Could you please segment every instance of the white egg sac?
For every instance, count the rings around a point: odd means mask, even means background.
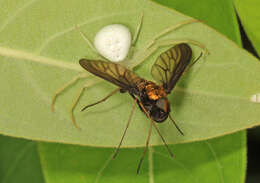
[[[131,34],[129,30],[126,26],[119,24],[112,24],[104,27],[97,33],[94,40],[94,44],[98,52],[104,57],[113,62],[117,62],[121,61],[125,59],[129,51],[129,49],[131,45]]]

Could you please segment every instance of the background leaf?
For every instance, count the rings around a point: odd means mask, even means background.
[[[121,149],[119,155],[115,160],[111,160],[113,150],[105,148],[95,148],[56,144],[51,144],[43,143],[39,144],[39,150],[41,157],[41,161],[45,168],[44,171],[47,183],[72,182],[154,182],[183,182],[181,183],[198,182],[202,183],[205,182],[244,182],[245,177],[246,159],[246,137],[245,132],[240,132],[235,134],[211,140],[193,143],[171,146],[176,156],[176,159],[169,159],[169,156],[164,147],[153,147],[153,151],[149,151],[149,157],[146,157],[140,176],[135,174],[137,164],[143,149]],[[239,43],[239,38],[236,33],[237,29],[236,22],[226,27],[224,25],[221,31],[225,32],[225,29],[229,29],[235,33],[229,36]],[[224,1],[214,8],[222,11],[222,6],[228,5],[228,1]],[[196,13],[193,8],[189,8],[191,15]],[[227,17],[222,21],[223,25],[231,17]],[[206,9],[203,14],[210,14],[210,10]],[[210,16],[201,20],[207,21]],[[232,7],[227,11],[232,12]],[[210,20],[211,24],[215,25],[212,20]],[[153,163],[153,169],[151,166]]]
[[[140,12],[144,10],[145,18],[137,49],[141,47],[157,33],[172,25],[190,18],[148,1],[114,1],[89,1],[58,2],[52,3],[48,1],[33,1],[22,4],[8,4],[10,10],[2,15],[3,28],[0,36],[1,44],[0,50],[2,70],[0,80],[2,84],[0,101],[1,109],[0,133],[8,135],[38,140],[95,146],[104,146],[113,147],[117,146],[118,142],[127,121],[132,101],[129,96],[117,94],[110,100],[83,113],[79,112],[81,107],[87,103],[91,103],[105,95],[115,87],[106,82],[88,88],[75,111],[78,122],[83,130],[80,132],[72,126],[68,113],[69,107],[81,84],[76,86],[58,98],[55,115],[50,110],[50,102],[54,91],[73,77],[79,69],[76,61],[85,55],[89,58],[97,58],[88,50],[87,45],[74,28],[74,24],[78,23],[91,40],[102,26],[113,23],[123,23],[130,27],[132,32],[135,29]],[[256,59],[227,39],[201,23],[196,23],[186,26],[164,37],[163,39],[191,39],[199,41],[207,47],[211,53],[205,61],[200,61],[183,79],[169,99],[172,103],[172,114],[185,134],[183,138],[168,121],[160,125],[161,131],[169,143],[180,143],[201,140],[227,134],[259,124],[260,115],[255,104],[249,101],[250,96],[256,92],[259,86],[260,75],[258,71],[260,67]],[[142,112],[136,110],[132,123],[125,139],[124,146],[132,147],[143,146],[146,135],[144,132],[149,124]],[[150,80],[150,68],[156,57],[163,49],[159,49],[154,55],[137,68],[136,72]],[[162,142],[157,134],[153,134],[151,144],[158,145]],[[195,54],[199,54],[200,50],[194,48]],[[85,81],[90,83],[90,78]],[[86,12],[86,6],[90,11]],[[166,19],[170,21],[162,21]]]
[[[39,148],[41,156],[41,162],[44,168],[45,179],[47,183],[67,183],[72,182],[76,183],[99,182],[116,183],[122,182],[126,183],[134,182],[138,183],[147,182],[173,182],[192,183],[221,182],[238,183],[244,181],[245,157],[245,146],[246,142],[245,137],[239,133],[233,135],[229,135],[218,139],[214,139],[200,142],[176,145],[170,145],[177,158],[171,158],[163,146],[160,147],[150,148],[149,153],[144,162],[140,175],[136,175],[137,164],[142,153],[143,149],[121,149],[116,159],[112,160],[114,149],[104,148],[95,148],[70,145],[44,143],[40,143]]]
[[[35,183],[43,183],[45,182],[43,178],[42,171],[37,150],[37,143],[30,141],[19,139],[12,138],[0,135],[0,183],[26,183],[30,182]]]
[[[241,22],[247,34],[247,35],[255,48],[259,56],[260,52],[260,26],[259,22],[260,16],[259,12],[260,8],[260,2],[256,0],[247,1],[241,0],[235,0],[234,3],[235,6],[239,17],[241,20]]]
[[[200,142],[171,146],[177,158],[170,161],[164,147],[155,147],[153,155],[154,170],[153,175],[155,182],[159,182],[172,180],[175,182],[217,182],[243,182],[245,175],[245,159],[246,155],[245,142],[245,133],[241,132],[236,134],[223,137],[216,139]],[[149,162],[151,161],[146,160],[141,175],[137,177],[134,173],[136,169],[137,162],[140,157],[141,149],[122,149],[116,160],[112,161],[106,165],[106,160],[112,154],[113,150],[111,149],[83,147],[68,145],[41,143],[38,148],[40,153],[42,166],[45,174],[46,182],[60,182],[64,181],[77,182],[86,182],[98,180],[100,182],[122,182],[147,182],[152,178],[148,176]],[[237,32],[236,22],[229,20],[230,16],[225,17],[222,22],[216,24],[212,21],[208,21],[207,18],[211,18],[210,8],[206,8],[201,11],[194,10],[195,6],[191,7],[186,7],[191,11],[190,15],[194,16],[198,13],[203,17],[204,14],[209,15],[204,18],[197,17],[198,18],[205,21],[210,24],[221,27],[219,24],[223,23],[223,29],[219,30],[225,33],[226,29],[234,31],[230,38],[238,41]],[[222,11],[222,6],[226,7],[230,7],[228,1],[221,1],[213,8]],[[226,20],[232,22],[228,27],[224,26]],[[231,8],[225,11],[224,15],[233,12]],[[176,1],[175,3],[184,9],[185,5],[185,0],[183,6]],[[197,1],[192,4],[198,3],[203,4],[203,1]],[[105,165],[107,167],[102,171],[100,171]],[[203,7],[207,6],[205,1]],[[210,2],[208,7],[211,7]],[[115,174],[120,169],[119,173]]]
[[[238,23],[236,18],[236,14],[234,10],[233,1],[231,0],[210,0],[212,1],[201,0],[197,1],[187,0],[180,1],[176,0],[154,0],[154,1],[169,7],[171,7],[185,14],[193,17],[204,22],[208,25],[212,27],[225,35],[230,39],[234,41],[239,45],[241,44],[239,28],[238,27]],[[210,8],[210,7],[214,7],[215,8]]]

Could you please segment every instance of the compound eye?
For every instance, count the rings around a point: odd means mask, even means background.
[[[164,100],[160,99],[156,102],[156,106],[161,109],[165,108],[164,107]]]
[[[168,106],[168,101],[164,98],[162,98],[158,100],[157,99],[156,106],[165,112],[167,112]]]

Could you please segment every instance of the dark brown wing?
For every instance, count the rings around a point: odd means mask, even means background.
[[[175,86],[177,82],[189,64],[190,64],[192,56],[192,50],[188,44],[182,43],[177,45],[176,45],[163,53],[158,57],[156,61],[152,67],[151,73],[154,79],[160,82],[163,86],[167,94],[171,92],[171,91]]]
[[[124,90],[129,90],[130,88],[134,88],[142,79],[133,73],[133,72],[118,64],[98,60],[94,60],[82,59],[79,62],[82,67],[91,73],[108,81],[118,86]]]

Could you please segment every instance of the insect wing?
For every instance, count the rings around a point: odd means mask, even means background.
[[[161,83],[163,86],[167,94],[171,92],[171,91],[175,86],[177,82],[191,61],[192,55],[192,50],[188,44],[182,43],[177,45],[176,45],[163,53],[158,57],[156,61],[152,67],[151,73],[154,79]]]
[[[82,59],[79,62],[82,67],[91,73],[112,83],[118,86],[124,90],[128,90],[135,87],[137,83],[142,79],[133,73],[133,72],[118,64],[102,61],[98,60],[94,60]]]

